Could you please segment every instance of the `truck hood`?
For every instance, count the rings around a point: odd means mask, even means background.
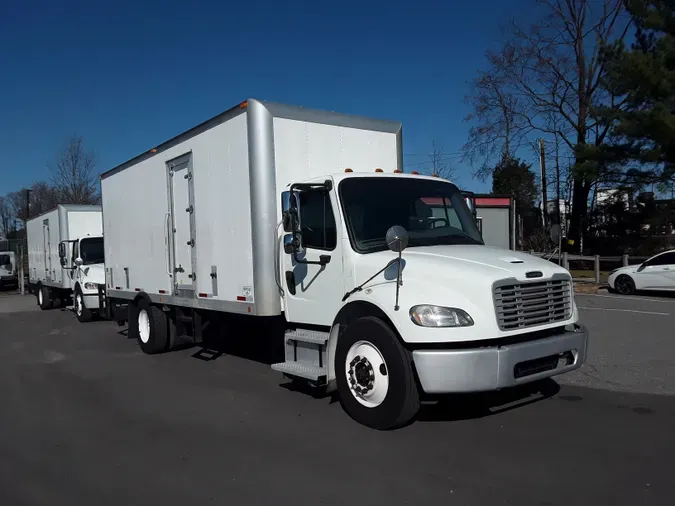
[[[104,264],[100,263],[101,264],[94,264],[83,266],[82,270],[84,274],[84,282],[90,283],[105,284],[105,271]]]
[[[480,280],[491,284],[499,279],[514,278],[520,281],[547,279],[556,274],[569,275],[568,271],[549,261],[525,253],[480,245],[451,245],[447,246],[417,247],[405,250],[402,254],[404,268],[402,273],[412,275],[433,275],[434,279],[459,277],[465,283],[469,281],[474,282]],[[392,252],[386,251],[363,256],[363,268],[367,265],[369,270],[379,266],[380,269],[396,255]],[[529,279],[526,274],[537,270],[542,275]],[[362,276],[359,268],[358,278]]]
[[[466,341],[506,336],[571,323],[577,318],[574,304],[571,320],[510,331],[501,331],[498,326],[493,301],[493,284],[500,280],[507,280],[534,282],[546,280],[556,275],[570,276],[568,271],[551,262],[525,253],[478,245],[418,247],[406,249],[402,254],[403,264],[399,311],[392,311],[395,301],[397,267],[395,263],[367,284],[353,297],[373,302],[386,312],[404,334],[419,342]],[[420,303],[459,308],[466,311],[476,323],[472,327],[451,329],[427,329],[413,328],[408,314],[410,308]],[[354,263],[354,286],[364,282],[397,256],[391,250],[360,256]],[[542,273],[533,277],[533,273]]]

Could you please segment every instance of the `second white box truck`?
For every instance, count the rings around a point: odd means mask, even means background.
[[[205,324],[236,317],[277,322],[282,333],[269,335],[285,347],[285,359],[271,367],[294,379],[337,390],[344,410],[359,423],[378,429],[396,428],[414,419],[424,394],[494,390],[539,380],[579,368],[585,360],[588,335],[578,321],[570,273],[552,263],[523,253],[484,246],[473,216],[457,186],[446,180],[402,173],[401,124],[251,99],[101,175],[105,246],[106,285],[100,292],[107,311],[128,304],[129,333],[147,354],[168,351],[184,334],[198,338]]]
[[[90,321],[99,310],[98,287],[104,282],[102,222],[102,209],[100,205],[80,205],[64,204],[27,221],[27,237],[29,261],[29,286],[36,295],[38,305],[42,309],[52,308],[58,300],[62,307],[73,302],[75,313],[80,321]]]

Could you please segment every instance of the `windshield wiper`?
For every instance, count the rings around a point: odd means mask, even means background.
[[[395,258],[386,264],[384,268],[383,268],[374,275],[364,282],[350,291],[345,294],[342,299],[343,302],[352,295],[357,292],[362,290],[364,286],[387,269],[398,262],[398,258]]]

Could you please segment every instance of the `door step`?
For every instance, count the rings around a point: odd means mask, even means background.
[[[325,384],[328,372],[326,368],[294,362],[282,362],[282,363],[271,364],[271,368],[276,371],[292,376],[298,377],[316,382],[320,384]]]
[[[325,345],[329,337],[329,332],[324,332],[305,329],[298,329],[296,330],[288,330],[285,334],[287,344],[290,344],[289,341],[295,341],[321,345]]]

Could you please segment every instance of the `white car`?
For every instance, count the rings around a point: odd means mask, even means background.
[[[623,267],[613,270],[608,277],[608,282],[610,291],[619,293],[625,295],[631,294],[638,290],[675,291],[675,250],[671,250],[657,254],[641,264]]]

